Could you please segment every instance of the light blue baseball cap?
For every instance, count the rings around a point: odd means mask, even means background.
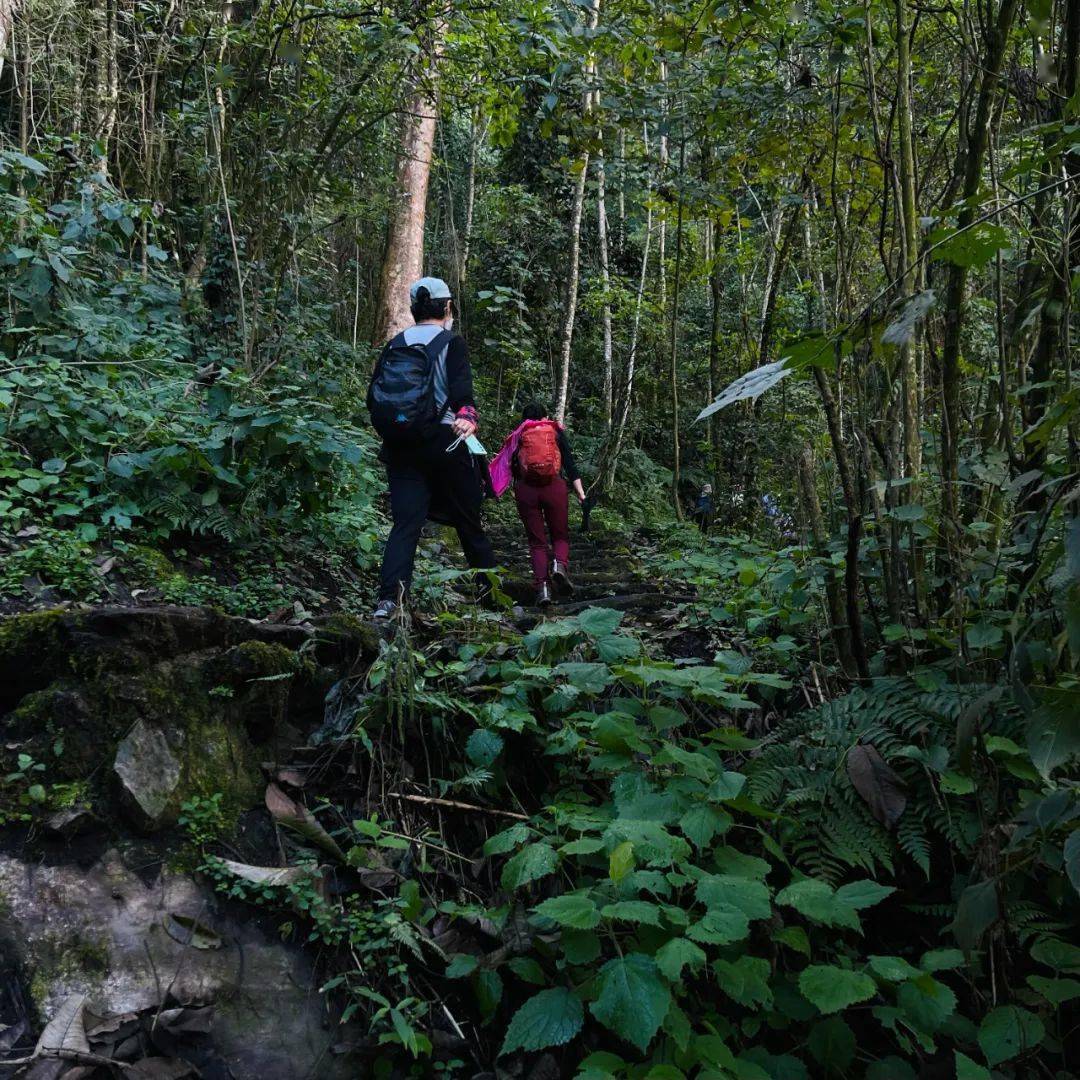
[[[436,277],[424,277],[410,285],[410,299],[415,300],[420,289],[425,288],[432,299],[452,299],[452,294],[446,282]]]

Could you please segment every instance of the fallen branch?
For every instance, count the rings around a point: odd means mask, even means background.
[[[529,821],[529,816],[520,813],[470,804],[446,799],[409,794],[390,792],[389,796],[421,804],[432,805],[505,817],[522,821]]]

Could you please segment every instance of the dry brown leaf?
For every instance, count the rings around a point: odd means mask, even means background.
[[[894,827],[906,808],[907,798],[903,780],[884,760],[873,745],[857,744],[848,752],[846,764],[848,775],[855,789],[867,804],[874,818],[889,829]]]

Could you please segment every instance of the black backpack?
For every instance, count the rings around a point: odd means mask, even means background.
[[[407,344],[404,332],[392,338],[384,348],[374,369],[367,395],[367,406],[374,428],[385,439],[398,442],[419,438],[430,425],[437,422],[447,403],[435,401],[435,375],[437,364],[452,336],[450,331],[442,330],[427,344]]]

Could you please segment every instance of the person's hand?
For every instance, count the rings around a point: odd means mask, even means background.
[[[462,417],[456,417],[452,424],[452,430],[458,437],[466,439],[470,437],[476,432],[477,428],[476,424]]]

